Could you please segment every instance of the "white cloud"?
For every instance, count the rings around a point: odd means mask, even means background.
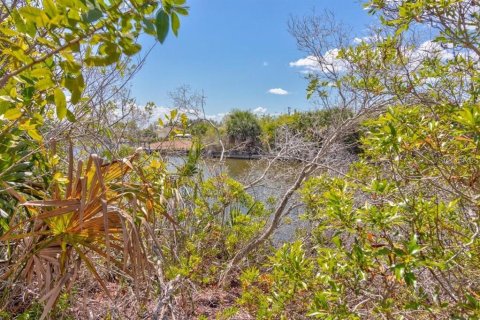
[[[357,44],[361,43],[367,40],[368,39],[364,39],[368,37],[366,37],[358,38],[360,37],[355,37],[353,40],[354,43]]]
[[[255,114],[265,114],[267,111],[267,109],[263,107],[258,107],[256,108],[251,111]]]
[[[165,119],[165,115],[166,115],[170,114],[171,110],[173,110],[174,109],[168,107],[162,106],[155,106],[157,107],[153,108],[153,113],[151,119],[154,123],[155,122],[160,118]]]
[[[383,37],[378,35],[374,35],[370,36],[360,37],[356,37],[353,39],[353,43],[355,44],[359,44],[363,42],[370,43],[372,43],[380,41],[384,38]]]
[[[340,51],[339,49],[335,48],[334,49],[328,50],[324,55],[324,63],[327,68],[330,66],[338,71],[343,71],[347,68],[346,67],[345,61],[338,59],[338,55]]]
[[[209,120],[212,120],[218,122],[222,121],[225,116],[229,114],[227,113],[218,113],[213,115],[208,115],[204,116]]]
[[[334,71],[340,72],[345,71],[346,67],[346,63],[342,59],[338,59],[339,49],[335,48],[329,50],[324,53],[322,57],[308,56],[293,62],[289,63],[290,67],[294,67],[301,68],[303,73],[313,72],[328,71]]]
[[[281,88],[273,88],[269,90],[268,89],[268,93],[278,95],[288,95],[289,93],[289,92]]]
[[[472,50],[469,49],[467,50],[459,53],[464,59],[468,59],[472,60],[477,63],[479,62],[479,55]]]
[[[443,60],[448,60],[453,59],[453,54],[450,50],[442,48],[442,46],[438,43],[429,40],[422,43],[412,54],[411,58],[414,60],[420,60],[427,57],[438,57]]]
[[[313,56],[308,56],[308,57],[300,59],[296,61],[292,62],[289,63],[290,67],[298,67],[307,69],[313,71],[318,71],[319,69],[319,64],[317,59]]]

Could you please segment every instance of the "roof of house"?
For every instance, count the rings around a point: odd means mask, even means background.
[[[168,141],[163,141],[150,144],[150,149],[155,150],[177,151],[186,151],[190,150],[192,145],[192,141],[188,140],[166,140]]]

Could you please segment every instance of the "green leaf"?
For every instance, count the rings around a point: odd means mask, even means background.
[[[21,117],[22,115],[22,113],[20,109],[10,109],[5,112],[4,117],[9,120],[15,120]]]
[[[19,11],[22,17],[28,22],[33,22],[39,17],[42,15],[42,10],[38,8],[30,6],[26,6],[21,8],[20,7]]]
[[[86,14],[82,15],[83,20],[88,23],[92,23],[102,18],[103,14],[101,10],[97,8],[92,8],[94,9],[89,10]]]
[[[35,128],[34,128],[27,130],[28,135],[33,138],[33,139],[37,141],[41,141],[43,140],[41,136]]]
[[[123,47],[123,53],[128,56],[130,56],[134,55],[140,51],[141,50],[141,46],[139,44],[133,43],[126,43]]]
[[[57,9],[53,1],[51,0],[43,0],[43,3],[44,9],[47,15],[51,18],[55,17],[57,14]]]
[[[167,13],[162,9],[157,13],[156,19],[157,39],[161,42],[159,43],[164,43],[165,40],[168,34],[169,29],[170,19]]]
[[[400,25],[397,29],[395,33],[396,36],[398,36],[405,32],[407,29],[408,31],[409,25],[406,23],[404,23]]]
[[[50,77],[46,77],[46,78],[40,80],[35,83],[35,89],[38,91],[42,91],[50,89],[54,84]]]
[[[416,278],[414,274],[415,273],[410,272],[406,272],[404,276],[404,279],[407,285],[412,286],[416,286]]]
[[[307,88],[307,99],[310,99],[312,95],[313,95],[317,88],[319,83],[318,78],[313,78],[310,82]]]
[[[156,33],[155,26],[151,19],[147,19],[145,19],[147,18],[143,19],[144,27],[145,34],[146,33],[150,35],[155,35]]]
[[[176,13],[181,15],[186,16],[188,15],[188,7],[175,7],[174,10]]]
[[[76,122],[76,120],[75,116],[71,111],[67,109],[66,116],[67,120],[71,122]]]
[[[170,119],[173,120],[175,119],[178,114],[178,110],[176,109],[174,109],[170,111]]]
[[[81,97],[81,92],[78,90],[74,90],[71,94],[70,102],[75,105],[76,104],[80,101]]]
[[[55,101],[57,117],[61,120],[65,117],[67,113],[66,100],[65,96],[62,90],[58,88],[56,88],[54,92],[54,101]]]
[[[180,25],[180,21],[178,15],[174,12],[172,12],[171,17],[172,30],[175,36],[178,36],[178,32]]]
[[[27,28],[25,22],[18,12],[19,11],[14,10],[11,14],[12,16],[16,27],[19,32],[25,33],[27,32]]]
[[[394,273],[397,279],[400,280],[404,277],[405,271],[405,265],[402,263],[394,266]]]
[[[85,85],[83,77],[81,73],[77,75],[79,76],[74,77],[71,75],[66,75],[62,83],[69,90],[71,94],[70,103],[74,105],[78,103],[80,101],[82,92]]]

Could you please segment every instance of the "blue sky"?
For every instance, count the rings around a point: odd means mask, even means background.
[[[162,107],[171,107],[171,102],[167,93],[182,85],[188,85],[193,89],[203,91],[206,97],[206,114],[215,115],[225,113],[234,108],[255,110],[260,107],[268,113],[284,113],[288,108],[305,110],[313,108],[305,98],[306,81],[298,68],[291,67],[289,63],[305,57],[297,48],[294,39],[287,31],[287,23],[291,15],[298,16],[310,14],[313,8],[318,12],[325,9],[333,11],[338,19],[351,26],[355,31],[351,38],[364,35],[366,27],[374,20],[363,10],[359,0],[246,0],[240,1],[226,0],[187,0],[191,14],[183,19],[178,39],[170,34],[163,45],[157,45],[149,56],[145,65],[132,81],[132,95],[139,105],[151,101]],[[154,42],[152,38],[145,37],[140,40],[144,48],[149,48]],[[280,88],[289,93],[282,95],[269,93],[268,90]]]

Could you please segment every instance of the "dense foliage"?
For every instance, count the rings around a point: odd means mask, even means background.
[[[233,150],[238,149],[243,151],[251,150],[255,147],[259,153],[270,154],[276,149],[281,148],[285,143],[286,137],[294,137],[304,141],[321,145],[321,132],[333,122],[339,119],[345,119],[352,115],[350,111],[343,109],[331,109],[325,110],[322,109],[314,111],[296,111],[291,114],[269,115],[258,115],[250,111],[234,110],[218,123],[214,123],[203,119],[196,119],[190,120],[187,129],[192,135],[201,139],[207,146],[207,148],[214,148],[218,143],[218,138],[222,139],[228,143],[228,149]],[[346,141],[355,144],[358,142],[358,133],[354,132],[346,138]]]
[[[249,111],[233,110],[227,117],[225,127],[226,125],[226,132],[230,141],[234,144],[244,144],[247,149],[255,146],[261,133],[261,129],[257,119],[255,115]]]
[[[137,39],[141,33],[151,34],[163,43],[170,29],[177,36],[180,16],[189,13],[183,0],[107,1],[4,1],[0,11],[0,241],[0,318],[92,318],[90,308],[95,308],[98,318],[213,318],[304,319],[478,319],[480,315],[480,244],[479,240],[480,148],[479,66],[480,60],[479,5],[476,1],[454,0],[393,1],[373,0],[365,5],[382,22],[370,37],[354,42],[341,40],[339,48],[323,47],[344,34],[325,19],[311,18],[293,24],[298,45],[316,54],[317,65],[308,76],[307,96],[317,98],[326,107],[318,111],[260,118],[247,111],[232,111],[220,129],[208,121],[189,122],[187,116],[174,110],[168,116],[169,125],[181,127],[197,136],[228,136],[234,146],[257,147],[261,140],[271,153],[281,146],[284,158],[298,143],[313,156],[296,158],[292,181],[274,197],[260,197],[256,191],[277,158],[268,160],[265,172],[247,186],[218,171],[201,170],[201,146],[196,143],[180,163],[169,163],[159,154],[145,154],[140,150],[121,160],[106,161],[89,151],[98,150],[109,160],[127,151],[111,151],[107,146],[154,135],[154,128],[140,129],[138,121],[152,110],[138,110],[131,98],[109,96],[117,88],[91,85],[113,72],[123,79],[133,67],[129,58],[141,51]],[[291,242],[282,243],[270,241],[292,212],[299,213],[300,225]],[[346,167],[339,157],[346,142],[360,144],[361,151]],[[136,114],[119,118],[107,130],[102,127],[120,109]],[[86,296],[96,297],[95,305],[85,303]],[[101,142],[84,141],[91,136]]]
[[[306,208],[304,217],[312,227],[296,243],[284,245],[263,267],[246,270],[241,278],[244,288],[242,303],[253,310],[259,318],[293,318],[314,317],[322,319],[395,318],[418,319],[476,319],[480,316],[479,249],[479,133],[478,80],[479,62],[478,5],[469,1],[373,1],[368,5],[371,12],[380,13],[384,28],[382,35],[338,51],[338,61],[354,62],[358,73],[342,73],[338,84],[393,100],[384,114],[364,123],[361,144],[364,151],[359,161],[351,165],[350,170],[340,176],[323,175],[313,178],[304,184],[302,193]],[[431,28],[437,36],[419,46],[411,42],[410,38],[419,24]],[[330,85],[313,76],[310,86],[323,96]]]
[[[75,166],[73,146],[64,142],[62,132],[71,131],[79,115],[91,112],[89,102],[101,93],[86,90],[85,76],[97,72],[106,76],[109,68],[128,72],[128,57],[137,54],[142,47],[136,41],[141,32],[154,35],[160,42],[164,41],[170,29],[177,35],[180,26],[179,15],[189,14],[184,0],[144,1],[45,1],[3,1],[0,10],[0,169],[0,186],[2,261],[2,310],[11,310],[18,314],[25,307],[17,304],[15,298],[22,290],[19,283],[32,285],[46,307],[39,317],[44,319],[59,299],[62,291],[73,286],[81,266],[89,270],[92,277],[108,292],[91,255],[104,258],[108,266],[113,263],[136,280],[148,270],[143,262],[147,252],[138,249],[143,240],[137,228],[141,227],[132,216],[131,206],[146,206],[146,194],[126,204],[133,195],[125,185],[119,186],[114,183],[125,178],[133,167],[128,160],[106,164],[93,154],[85,164],[80,160]],[[113,258],[113,252],[122,252],[124,260]],[[0,317],[9,317],[7,312]]]

